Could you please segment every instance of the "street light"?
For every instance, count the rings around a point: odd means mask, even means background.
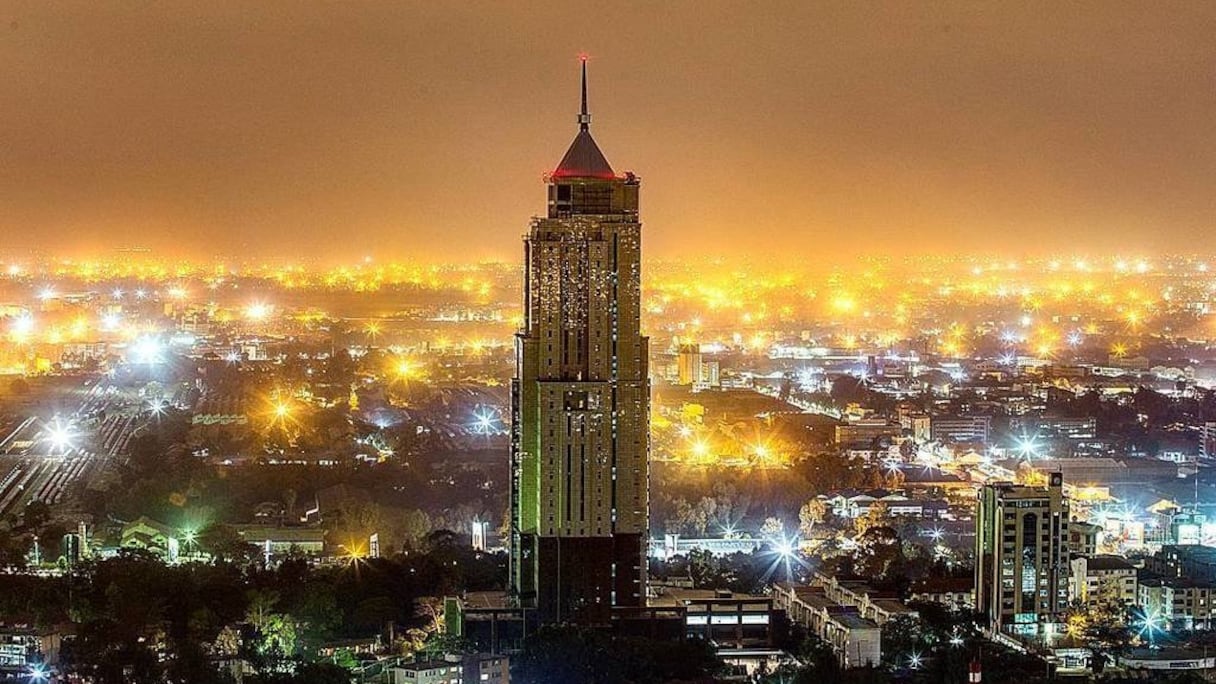
[[[61,450],[65,452],[72,448],[72,442],[74,435],[69,425],[64,425],[57,416],[48,428],[48,438],[51,444],[51,451]]]
[[[1036,437],[1023,437],[1017,439],[1016,450],[1023,458],[1033,458],[1037,457],[1040,448]]]

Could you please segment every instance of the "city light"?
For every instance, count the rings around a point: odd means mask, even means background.
[[[148,409],[152,415],[159,418],[166,413],[167,403],[162,399],[151,399],[148,403]]]
[[[70,425],[62,422],[59,417],[55,417],[51,423],[47,426],[47,438],[50,443],[52,454],[56,451],[63,452],[70,451],[73,447],[73,442],[75,434]]]
[[[1136,633],[1137,637],[1143,640],[1147,639],[1153,646],[1156,642],[1156,633],[1164,631],[1165,621],[1161,613],[1144,611],[1136,621],[1135,625],[1138,629]]]
[[[138,36],[155,42],[131,70],[124,40],[40,40],[66,23],[55,6],[11,19],[15,120],[14,187],[0,281],[0,527],[12,615],[2,615],[14,679],[84,681],[125,665],[202,681],[236,674],[252,681],[331,674],[344,681],[462,663],[530,681],[565,681],[586,660],[582,627],[621,621],[631,636],[601,634],[622,682],[743,676],[742,660],[761,662],[751,679],[952,681],[1049,676],[1116,677],[1208,668],[1215,578],[1216,283],[1206,240],[1208,132],[1216,111],[1203,78],[1216,50],[1208,34],[1216,5],[1176,11],[1079,13],[1065,29],[1017,6],[978,22],[947,8],[922,18],[756,8],[692,30],[717,67],[747,53],[748,68],[690,69],[673,88],[658,51],[604,36],[657,36],[667,53],[694,46],[637,6],[611,21],[496,8],[500,16],[411,17],[412,7],[369,15],[355,2],[325,9],[332,30],[318,50],[313,10],[303,4],[233,18],[201,7],[167,24],[162,12],[141,13]],[[617,48],[605,75],[619,82],[588,99],[588,60],[571,64],[562,119],[528,47],[568,44],[566,31]],[[521,60],[465,60],[480,80],[424,57],[496,25]],[[704,656],[661,663],[667,644],[696,634],[713,643]],[[51,628],[81,643],[50,666],[35,662]],[[780,61],[800,39],[832,77]],[[966,47],[995,45],[1002,56],[977,72]],[[654,134],[610,150],[599,143],[637,130]],[[590,108],[612,98],[603,137]],[[528,138],[569,144],[549,151],[520,147]],[[98,35],[128,37],[100,12]],[[415,79],[378,78],[406,63]],[[383,39],[422,24],[413,41]],[[494,636],[520,653],[507,664]],[[1149,43],[1171,59],[1144,59]]]
[[[495,434],[501,430],[501,420],[497,413],[487,408],[480,408],[474,411],[473,420],[473,431],[478,434],[485,435]]]
[[[12,337],[15,342],[21,343],[27,341],[35,330],[35,321],[29,314],[22,314],[14,319],[11,324],[10,331]]]
[[[261,322],[266,320],[273,313],[273,307],[267,303],[258,301],[247,305],[244,311],[245,317],[251,321],[256,322]]]
[[[1022,458],[1032,459],[1039,456],[1040,446],[1036,437],[1032,436],[1024,436],[1017,438],[1015,450]]]
[[[162,361],[165,349],[164,345],[158,338],[150,336],[143,336],[134,341],[131,347],[131,359],[133,363],[149,365],[158,363]]]

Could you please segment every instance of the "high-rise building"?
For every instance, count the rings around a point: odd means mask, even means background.
[[[1051,473],[1046,487],[1016,485],[1005,482],[985,485],[979,494],[979,504],[976,519],[976,609],[986,615],[992,629],[1028,635],[1040,634],[1046,625],[1058,622],[1068,603],[1068,505],[1063,496],[1061,473]]]
[[[679,385],[695,385],[701,383],[703,374],[701,349],[699,344],[682,344],[678,347],[677,358],[677,368],[678,376],[677,380]]]
[[[582,68],[582,104],[576,137],[556,169],[548,177],[548,214],[533,219],[525,243],[524,322],[516,337],[517,370],[512,386],[511,592],[523,607],[536,607],[541,622],[602,619],[613,608],[645,605],[649,427],[648,339],[640,334],[641,227],[638,214],[639,179],[631,173],[615,174],[589,132],[585,61]]]

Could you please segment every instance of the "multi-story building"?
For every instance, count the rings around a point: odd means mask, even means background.
[[[512,383],[510,590],[522,607],[536,607],[540,621],[602,620],[614,607],[641,607],[645,600],[649,429],[648,339],[640,334],[641,226],[638,213],[639,179],[631,173],[616,175],[590,134],[586,100],[586,67],[584,63],[578,134],[556,169],[548,177],[548,212],[532,221],[525,243],[524,321],[516,337],[516,376]]]
[[[38,664],[52,665],[57,663],[62,636],[56,631],[40,631],[24,626],[7,626],[0,623],[0,680],[5,680],[9,676],[24,678],[29,674],[29,667]]]
[[[696,385],[702,382],[703,373],[701,348],[699,344],[692,343],[690,344],[681,344],[678,349],[677,356],[678,385]]]
[[[984,415],[969,415],[967,416],[932,416],[930,424],[930,435],[933,440],[944,443],[967,442],[988,443],[990,434],[991,417]]]
[[[773,597],[737,593],[721,590],[684,588],[669,586],[651,588],[657,590],[648,603],[651,608],[674,610],[675,614],[683,615],[685,637],[702,638],[720,649],[767,649],[773,646],[774,601]]]
[[[1193,544],[1189,545],[1166,545],[1158,552],[1145,560],[1145,569],[1167,578],[1188,578],[1209,583],[1216,583],[1216,548],[1202,545]]]
[[[1091,556],[1097,554],[1098,539],[1103,530],[1102,525],[1081,521],[1070,521],[1069,526],[1069,553]]]
[[[1135,605],[1137,598],[1137,568],[1124,558],[1117,556],[1076,556],[1070,562],[1069,599],[1090,608],[1103,607],[1112,608]]]
[[[1068,602],[1068,505],[1063,496],[1063,479],[1059,473],[1050,473],[1048,486],[1040,487],[998,483],[985,485],[979,494],[979,503],[976,519],[976,609],[985,614],[993,629],[1028,635],[1038,635],[1045,625],[1057,623]]]
[[[464,656],[462,667],[463,684],[509,684],[510,678],[509,657],[497,654],[478,653]]]
[[[835,439],[838,444],[846,447],[863,446],[871,446],[884,439],[895,439],[901,436],[903,429],[898,423],[894,423],[882,418],[865,418],[841,423],[835,427]]]
[[[802,626],[831,646],[842,667],[856,667],[878,665],[882,658],[881,627],[873,620],[863,617],[855,606],[841,604],[831,598],[823,586],[804,586],[789,584],[780,584],[773,587],[774,605],[785,611],[790,621]]]
[[[1216,586],[1211,581],[1186,577],[1162,577],[1142,580],[1139,584],[1137,603],[1144,612],[1160,619],[1171,628],[1190,630],[1209,629],[1212,625],[1213,603],[1216,599]]]
[[[388,669],[392,684],[463,684],[464,680],[462,664],[459,658],[451,660],[444,660],[422,661],[402,664]]]
[[[1212,459],[1216,458],[1216,421],[1205,421],[1200,428],[1200,456],[1206,459]]]
[[[1045,437],[1055,437],[1072,440],[1091,439],[1095,438],[1097,434],[1097,420],[1093,417],[1028,416],[1010,418],[1010,432],[1026,436],[1041,435]]]

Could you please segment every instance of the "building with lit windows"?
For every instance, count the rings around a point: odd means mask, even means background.
[[[1216,585],[1206,580],[1187,577],[1164,577],[1145,579],[1139,583],[1137,603],[1146,614],[1160,620],[1163,626],[1173,629],[1190,630],[1205,630],[1211,628],[1216,598]]]
[[[1093,557],[1081,556],[1074,557],[1070,562],[1070,600],[1090,608],[1104,607],[1113,608],[1135,605],[1137,599],[1137,569],[1123,557],[1102,555]]]
[[[969,415],[965,416],[933,416],[930,421],[930,435],[933,440],[944,443],[977,442],[986,444],[989,440],[991,429],[991,417],[984,415]]]
[[[463,684],[464,680],[462,664],[458,657],[451,660],[440,660],[405,663],[389,669],[390,678],[393,684]]]
[[[582,106],[576,137],[558,166],[547,178],[548,208],[545,216],[534,218],[525,240],[524,321],[516,337],[516,374],[512,384],[510,591],[521,608],[535,608],[541,622],[603,621],[613,608],[645,606],[649,429],[648,340],[640,334],[641,228],[638,212],[639,179],[631,173],[616,174],[592,137],[586,103],[586,67],[583,63]]]
[[[774,604],[785,612],[791,622],[802,626],[830,646],[842,667],[877,666],[882,660],[881,627],[876,622],[863,616],[856,607],[842,604],[832,599],[823,586],[805,586],[783,583],[773,587]]]
[[[1069,592],[1068,577],[1068,504],[1063,495],[1063,479],[1060,473],[1050,473],[1047,486],[1024,486],[1005,482],[985,485],[979,494],[979,503],[976,519],[976,609],[986,615],[991,629],[1031,636],[1049,631],[1047,626],[1058,623],[1068,603]]]
[[[703,373],[701,348],[699,344],[683,344],[678,347],[677,358],[677,380],[679,385],[696,385],[702,382]]]

